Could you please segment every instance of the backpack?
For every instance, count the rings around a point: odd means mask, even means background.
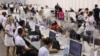
[[[30,33],[31,29],[32,30],[29,24],[29,22],[26,22],[26,27]]]
[[[52,48],[55,49],[60,50],[60,45],[58,41],[57,40],[53,40],[53,44]]]
[[[76,39],[76,33],[73,29],[71,30],[70,31],[70,38],[75,39]]]
[[[81,37],[79,33],[78,35],[73,29],[70,31],[70,38],[77,40],[80,40]]]

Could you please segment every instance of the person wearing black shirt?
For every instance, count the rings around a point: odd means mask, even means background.
[[[99,20],[99,15],[100,9],[99,9],[97,4],[96,3],[94,10],[93,9],[94,13],[94,17],[96,21],[97,25],[98,25],[100,18]]]
[[[57,5],[55,5],[55,17],[57,17],[57,11],[61,8],[57,2]]]

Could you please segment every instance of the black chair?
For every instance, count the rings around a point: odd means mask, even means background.
[[[19,56],[24,56],[23,53],[24,55],[22,48],[23,50],[22,46],[16,46],[16,55]]]
[[[76,39],[77,35],[76,37],[76,33],[75,30],[71,29],[70,32],[70,36],[69,34],[70,38],[75,39]]]
[[[28,29],[28,33],[29,32],[32,30],[29,24],[29,22],[26,22],[26,28]]]
[[[3,27],[1,23],[0,24],[0,32],[3,28]]]
[[[94,43],[96,44],[94,45],[100,45],[100,39],[95,39]]]

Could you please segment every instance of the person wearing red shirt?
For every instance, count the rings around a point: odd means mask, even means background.
[[[56,21],[52,24],[51,28],[52,30],[57,31],[58,27],[59,27],[58,23]]]

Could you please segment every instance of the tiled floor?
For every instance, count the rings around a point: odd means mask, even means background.
[[[6,50],[5,52],[6,49],[4,45],[4,40],[3,42],[4,37],[3,36],[3,32],[0,32],[0,56],[6,56]]]

